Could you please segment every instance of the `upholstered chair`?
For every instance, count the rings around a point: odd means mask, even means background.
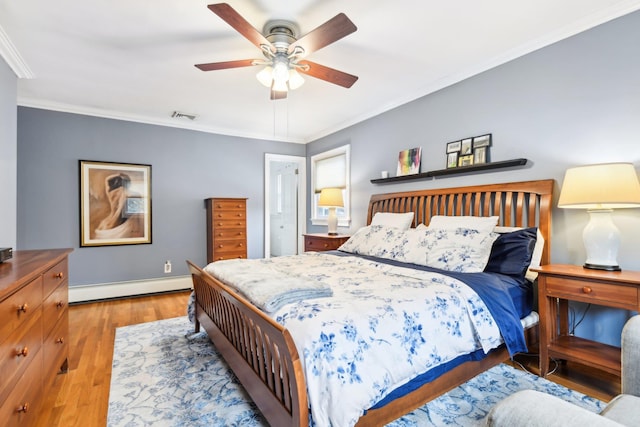
[[[487,426],[498,427],[527,427],[574,426],[578,427],[605,426],[640,426],[640,315],[636,315],[627,321],[622,332],[622,393],[614,398],[599,415],[555,397],[538,391],[528,390],[517,392],[497,404],[490,412],[487,418]]]

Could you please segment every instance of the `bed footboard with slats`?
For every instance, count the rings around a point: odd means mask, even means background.
[[[241,296],[192,263],[187,261],[190,269],[197,298],[196,303],[196,311],[197,325],[201,325],[207,332],[212,341],[270,424],[274,426],[306,426],[308,422],[308,408],[305,382],[300,360],[294,343],[288,331],[268,317]]]

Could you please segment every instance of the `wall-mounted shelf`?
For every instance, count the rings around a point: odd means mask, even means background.
[[[527,159],[523,158],[519,158],[510,160],[458,167],[424,172],[417,174],[398,176],[386,178],[371,179],[370,182],[376,184],[384,184],[404,181],[425,179],[435,177],[454,175],[469,173],[481,172],[496,169],[500,169],[527,165]]]

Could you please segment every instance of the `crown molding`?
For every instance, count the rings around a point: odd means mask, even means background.
[[[33,73],[9,38],[9,37],[0,25],[0,55],[13,71],[18,78],[31,79],[35,77]]]

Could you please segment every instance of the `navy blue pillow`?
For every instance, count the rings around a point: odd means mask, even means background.
[[[522,283],[526,282],[525,275],[530,264],[537,238],[537,228],[533,227],[506,233],[500,233],[500,236],[494,241],[488,262],[484,271],[504,274],[512,277]]]

